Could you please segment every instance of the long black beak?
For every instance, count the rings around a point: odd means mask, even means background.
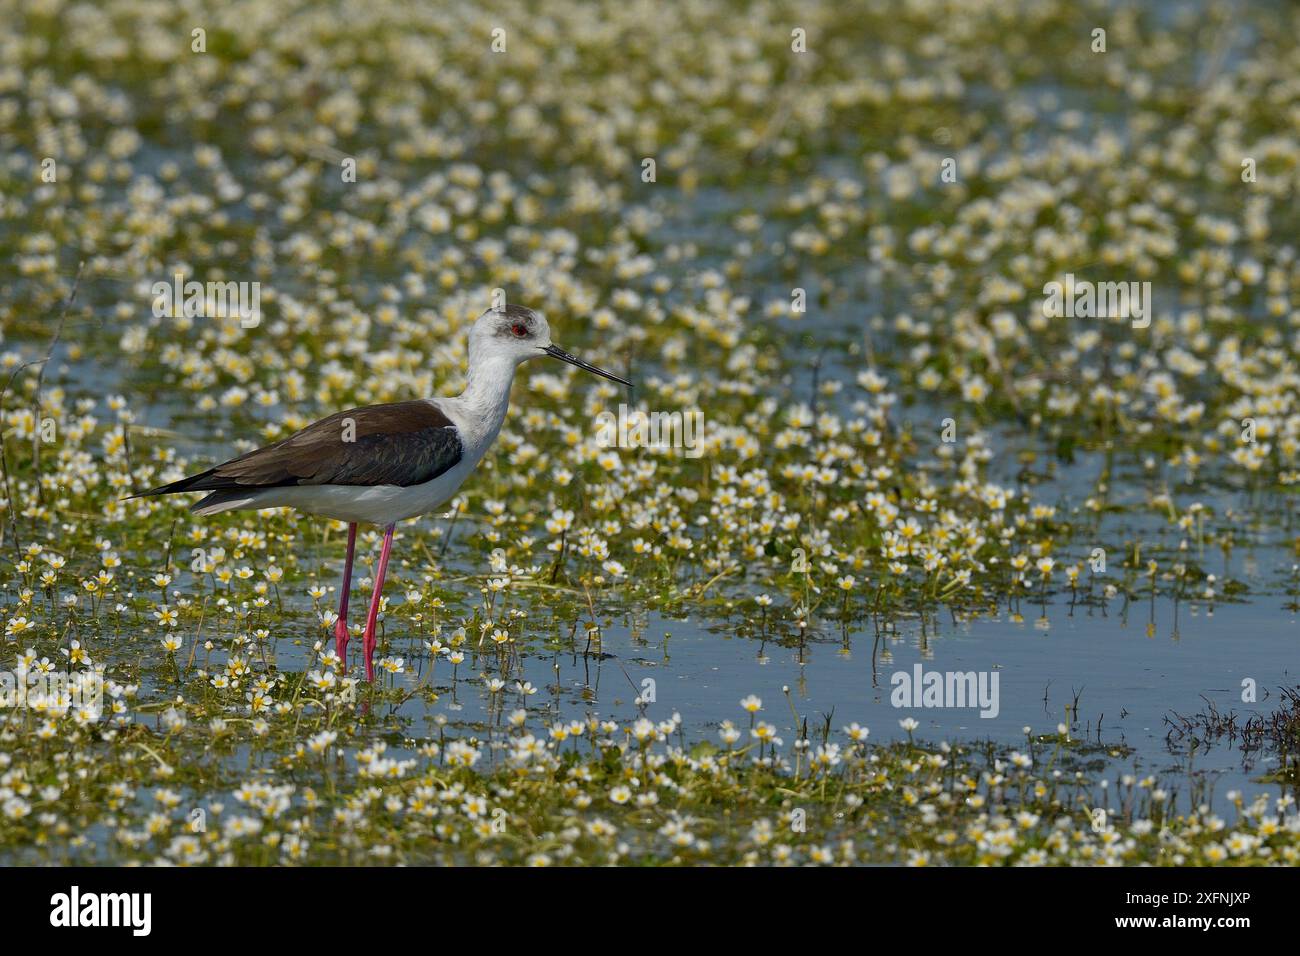
[[[569,353],[552,344],[542,349],[549,355],[574,366],[628,387],[633,387],[631,382],[583,361]]]

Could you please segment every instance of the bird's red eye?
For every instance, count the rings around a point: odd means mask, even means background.
[[[512,326],[512,333],[517,337],[521,338],[527,336],[527,329],[525,325],[517,323]]]

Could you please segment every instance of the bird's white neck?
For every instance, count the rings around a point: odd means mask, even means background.
[[[481,359],[471,358],[466,385],[458,400],[462,409],[477,420],[493,438],[500,429],[508,409],[509,398],[516,366],[514,357],[506,355],[490,355]]]

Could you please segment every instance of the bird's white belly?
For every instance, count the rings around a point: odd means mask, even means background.
[[[256,508],[293,507],[304,512],[350,522],[372,523],[383,526],[432,511],[452,498],[476,465],[478,461],[462,461],[440,476],[422,484],[405,487],[394,485],[359,486],[345,485],[304,485],[265,489],[250,493],[247,499],[229,503],[229,508]]]

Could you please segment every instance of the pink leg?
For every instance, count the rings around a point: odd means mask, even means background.
[[[347,625],[347,615],[358,525],[354,522],[349,524],[347,550],[341,589],[338,617],[335,628],[336,652],[343,663],[346,672],[346,655],[349,636]]]
[[[365,660],[366,678],[368,682],[373,681],[373,654],[376,643],[376,626],[382,591],[391,548],[395,525],[391,524],[386,527],[363,640]]]

